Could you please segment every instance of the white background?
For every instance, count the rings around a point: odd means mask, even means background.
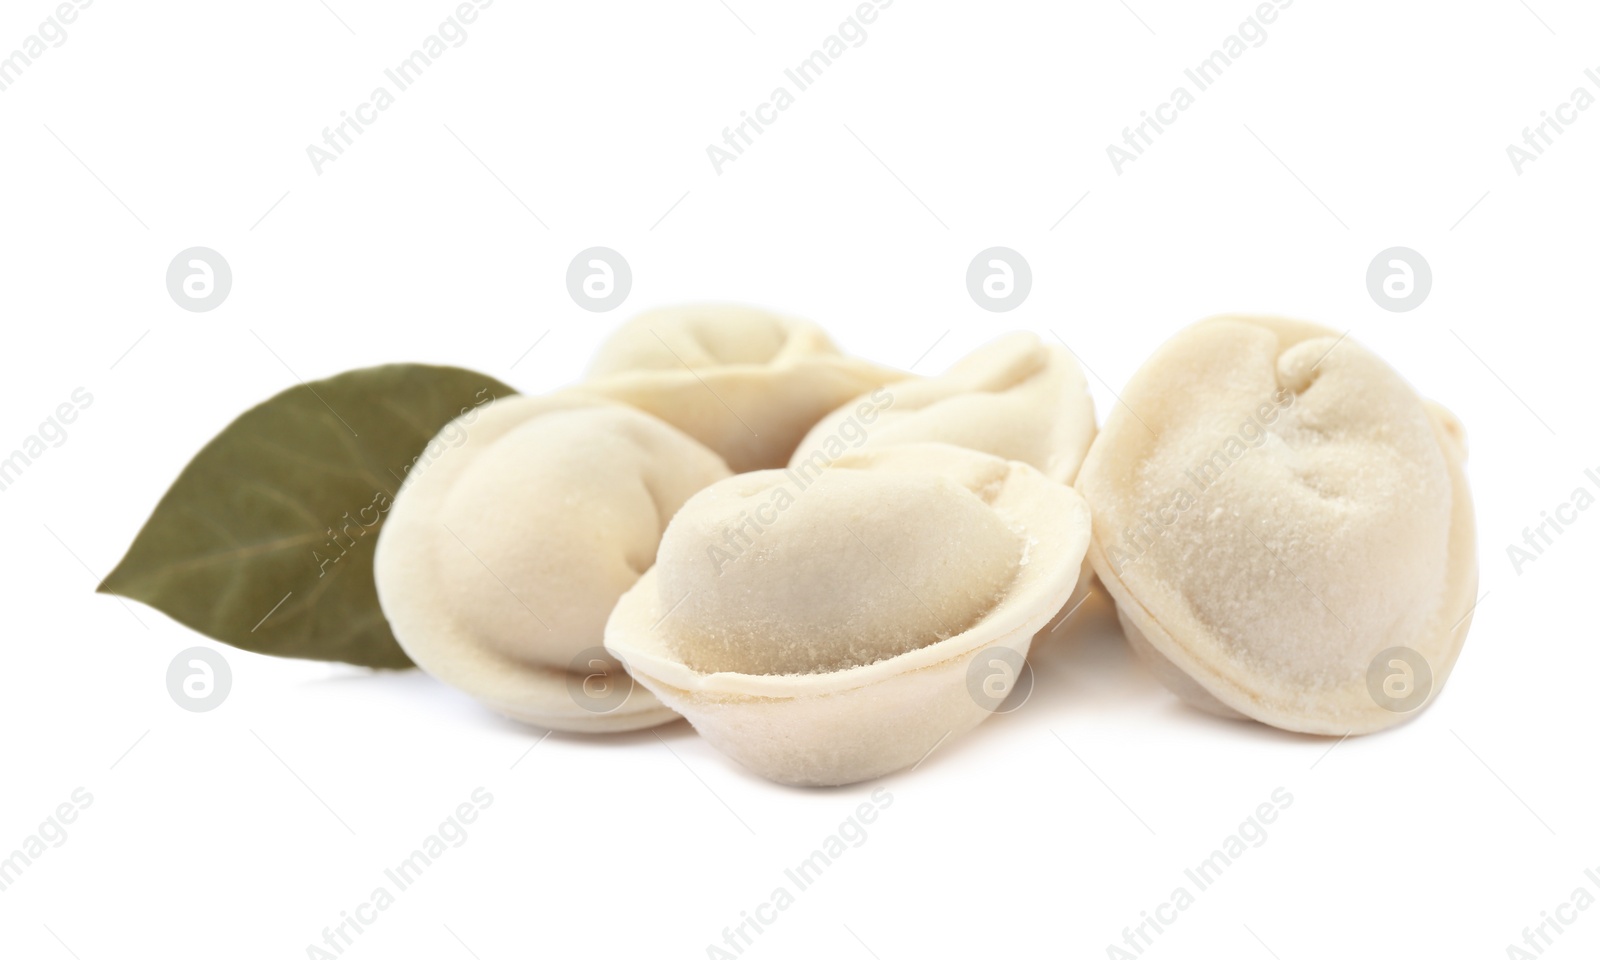
[[[1276,824],[1144,953],[1164,957],[1499,957],[1600,867],[1594,770],[1598,510],[1517,575],[1505,550],[1600,467],[1594,408],[1597,107],[1518,175],[1505,150],[1600,67],[1600,11],[1574,0],[1296,3],[1120,177],[1105,152],[1253,11],[1252,2],[898,3],[720,177],[704,152],[851,13],[852,3],[496,4],[340,159],[316,174],[305,152],[453,10],[449,2],[210,4],[97,2],[0,96],[0,312],[4,328],[0,452],[10,453],[78,386],[95,402],[0,498],[5,623],[0,682],[0,856],[81,786],[95,798],[68,834],[0,895],[0,950],[13,957],[300,957],[478,786],[495,798],[471,832],[348,949],[345,957],[705,956],[876,788],[894,798],[868,833],[744,952],[748,957],[1102,956],[1279,786],[1295,798]],[[679,724],[651,733],[587,740],[518,728],[428,678],[226,653],[234,692],[214,713],[187,714],[168,698],[164,671],[176,652],[207,641],[143,606],[92,594],[186,459],[243,409],[296,382],[385,361],[431,361],[480,369],[535,394],[574,380],[606,333],[637,309],[697,299],[746,301],[818,320],[852,353],[930,374],[1013,327],[1059,332],[1091,369],[1101,415],[1144,357],[1181,325],[1220,311],[1276,312],[1351,331],[1467,424],[1485,596],[1449,688],[1415,723],[1343,744],[1209,718],[1179,705],[1130,658],[1112,622],[1090,605],[1034,654],[1038,688],[1025,706],[940,749],[917,771],[834,791],[783,789],[744,772]],[[596,243],[622,250],[634,268],[633,294],[614,314],[578,310],[562,279],[573,254]],[[980,311],[964,290],[968,260],[996,243],[1022,251],[1035,272],[1031,297],[1009,315]],[[168,261],[195,244],[221,250],[235,271],[231,298],[210,314],[178,310],[163,286]],[[1432,295],[1408,314],[1380,310],[1364,286],[1368,261],[1393,244],[1419,249],[1433,265]],[[33,33],[53,5],[17,0],[0,9],[0,57]],[[1590,908],[1545,953],[1588,957],[1600,946],[1600,909]]]

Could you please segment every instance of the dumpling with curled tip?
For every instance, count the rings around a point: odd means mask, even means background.
[[[668,722],[676,715],[631,681],[602,649],[603,627],[616,601],[654,561],[659,539],[673,513],[698,490],[730,474],[716,454],[669,425],[625,405],[568,393],[499,399],[444,428],[438,455],[417,463],[396,497],[376,548],[375,570],[380,603],[402,647],[422,669],[511,718],[551,729],[592,733],[638,729]]]
[[[656,310],[642,314],[623,325],[600,349],[580,390],[627,403],[669,422],[717,452],[737,472],[782,466],[808,429],[824,415],[852,397],[909,375],[842,355],[826,334],[813,324],[746,307],[727,305],[697,305]]]
[[[1273,318],[1223,317],[1200,322],[1171,338],[1136,373],[1087,456],[1076,484],[1095,511],[1089,561],[1114,598],[1130,642],[1168,686],[1199,708],[1296,731],[1338,736],[1380,730],[1410,717],[1442,687],[1463,644],[1477,583],[1473,506],[1463,470],[1465,450],[1460,424],[1445,409],[1425,401],[1392,368],[1352,339],[1311,324]]]
[[[789,464],[798,469],[854,448],[872,448],[908,442],[944,442],[1028,463],[1058,481],[1071,483],[1096,432],[1094,409],[1082,371],[1069,350],[1062,346],[1045,344],[1033,333],[1015,332],[988,343],[935,377],[897,382],[852,400],[818,422],[799,445]]]
[[[1034,634],[1058,611],[1076,583],[1089,536],[1089,510],[1079,494],[1024,464],[944,444],[908,444],[844,455],[809,480],[789,470],[759,471],[721,481],[693,496],[668,526],[655,565],[619,602],[606,629],[606,647],[664,703],[681,713],[715,746],[758,774],[791,785],[832,785],[861,781],[914,765],[945,738],[969,730],[990,714],[1016,677],[1005,673],[980,697],[972,688],[973,667],[1006,656],[1019,668]]]

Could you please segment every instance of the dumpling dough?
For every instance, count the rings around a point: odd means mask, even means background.
[[[925,443],[846,454],[809,482],[784,469],[739,475],[706,488],[690,500],[668,526],[655,565],[619,602],[606,629],[606,645],[638,680],[685,717],[714,745],[760,775],[789,784],[828,785],[856,782],[914,765],[944,738],[971,729],[992,711],[972,691],[974,668],[1008,656],[1019,668],[1033,636],[1060,608],[1076,583],[1089,536],[1089,510],[1079,494],[1025,464],[943,444]],[[1003,678],[1002,698],[1016,677]]]
[[[1089,561],[1114,598],[1131,643],[1172,689],[1197,707],[1297,731],[1338,736],[1379,730],[1416,713],[1385,708],[1369,691],[1369,668],[1381,651],[1403,646],[1424,657],[1432,674],[1430,697],[1442,687],[1464,641],[1478,583],[1472,505],[1463,470],[1465,448],[1460,425],[1445,409],[1426,402],[1392,369],[1356,342],[1314,325],[1270,318],[1224,317],[1201,322],[1172,337],[1135,375],[1089,453],[1076,484],[1095,512]]]
[[[980,348],[937,377],[895,383],[849,402],[814,425],[791,459],[792,468],[847,448],[876,448],[893,444],[924,441],[944,442],[1028,463],[1055,480],[1071,483],[1095,434],[1094,408],[1085,379],[1071,352],[1061,346],[1044,344],[1032,333],[1015,331]]]
[[[425,671],[515,719],[553,729],[596,732],[645,728],[669,721],[675,715],[642,688],[634,687],[624,701],[580,699],[586,676],[598,684],[630,683],[602,651],[603,627],[616,601],[653,563],[659,539],[673,513],[696,491],[730,475],[720,458],[680,431],[630,407],[568,393],[547,397],[506,397],[470,414],[474,422],[452,424],[440,436],[466,438],[431,461],[417,464],[397,495],[377,545],[375,571],[380,602],[402,647]]]
[[[624,324],[601,348],[580,391],[627,403],[670,423],[716,451],[736,473],[782,466],[811,425],[848,399],[908,375],[843,355],[818,326],[745,307],[726,305],[699,305],[649,311]]]
[[[706,490],[663,545],[659,589],[666,595],[686,600],[662,629],[677,656],[694,670],[770,675],[824,673],[872,663],[958,634],[989,611],[1014,578],[1023,554],[1023,542],[977,494],[941,475],[838,469],[824,472],[798,494],[787,475],[747,474]],[[759,520],[765,507],[786,529],[767,544]],[[905,571],[898,580],[884,571]]]

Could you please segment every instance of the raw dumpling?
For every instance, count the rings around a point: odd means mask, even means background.
[[[517,720],[553,729],[590,732],[638,729],[670,721],[675,715],[629,679],[602,649],[603,627],[616,601],[653,563],[660,537],[673,513],[696,491],[730,474],[716,454],[669,425],[622,404],[567,393],[546,397],[510,397],[495,401],[448,426],[440,436],[456,438],[436,459],[415,466],[395,499],[377,546],[375,573],[381,605],[402,647],[425,671]]]
[[[1172,337],[1133,377],[1084,462],[1077,484],[1095,512],[1089,561],[1114,598],[1131,643],[1175,692],[1202,709],[1298,731],[1338,736],[1379,730],[1411,716],[1441,688],[1463,644],[1478,582],[1472,504],[1463,471],[1465,448],[1460,425],[1446,410],[1426,402],[1390,367],[1355,341],[1314,325],[1270,318],[1226,317],[1201,322]]]
[[[800,444],[789,464],[796,468],[848,449],[924,441],[944,442],[1028,463],[1055,480],[1071,483],[1095,434],[1094,408],[1080,367],[1066,347],[1043,344],[1035,334],[1017,331],[987,344],[960,361],[939,377],[898,382],[857,398],[820,420]]]
[[[576,389],[630,404],[672,424],[717,452],[736,473],[784,465],[799,441],[816,421],[850,398],[908,375],[841,354],[825,333],[813,324],[735,305],[702,305],[650,311],[627,322],[601,347],[587,379]]]
[[[846,454],[809,481],[786,469],[743,474],[713,485],[693,497],[667,527],[655,566],[620,601],[606,629],[606,647],[664,702],[683,714],[714,745],[760,775],[789,784],[826,785],[856,782],[914,765],[946,737],[969,730],[992,712],[1016,678],[1015,672],[995,677],[993,661],[1020,667],[1035,633],[1059,610],[1078,578],[1091,527],[1087,505],[1077,493],[1025,464],[943,444],[926,443]]]

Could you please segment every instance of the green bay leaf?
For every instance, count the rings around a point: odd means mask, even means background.
[[[393,636],[379,606],[373,575],[373,553],[384,519],[405,476],[420,457],[437,455],[449,441],[431,445],[444,426],[461,414],[516,391],[490,376],[458,368],[413,364],[394,364],[360,369],[289,388],[236,418],[190,461],[156,507],[123,559],[99,586],[99,591],[138,600],[207,636],[239,648],[273,655],[392,668],[412,665]]]

